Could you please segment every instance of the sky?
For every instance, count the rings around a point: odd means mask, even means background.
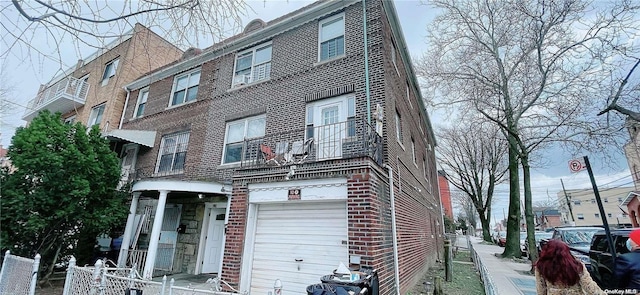
[[[47,60],[29,60],[17,54],[1,61],[4,78],[1,83],[9,83],[14,87],[9,102],[16,107],[8,116],[2,119],[0,142],[5,147],[9,146],[15,129],[26,124],[21,119],[28,101],[35,97],[40,85],[48,82],[60,68],[60,64]],[[579,189],[591,187],[587,172],[571,173],[568,166],[568,161],[575,157],[560,150],[548,152],[547,165],[532,170],[532,185],[534,202],[556,202],[556,193],[562,190],[560,179],[564,181],[565,189]],[[426,29],[435,14],[433,9],[416,0],[395,0],[395,4],[411,57],[419,57],[427,46]],[[611,151],[616,155],[613,163],[606,163],[596,156],[588,155],[595,175],[596,182],[604,187],[632,186],[629,169],[621,151]],[[298,0],[260,0],[246,1],[254,9],[244,19],[245,24],[256,18],[268,21],[313,2]],[[68,47],[59,53],[67,67],[77,62],[79,53],[86,57],[93,53],[95,49],[79,47]],[[508,186],[502,185],[497,190],[493,211],[498,219],[502,219],[502,212],[508,210]],[[438,125],[439,119],[445,117],[433,110],[428,110],[433,125]],[[5,11],[0,17],[19,17],[16,12],[13,16]],[[10,1],[1,1],[2,8],[10,5]],[[207,48],[210,44],[197,44],[201,48]],[[41,41],[36,39],[35,44]],[[6,50],[0,47],[0,51]]]

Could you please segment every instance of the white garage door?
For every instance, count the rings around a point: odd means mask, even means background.
[[[276,279],[281,279],[283,286],[283,295],[306,294],[306,286],[320,282],[320,278],[324,275],[331,274],[333,270],[337,268],[340,262],[348,265],[348,252],[347,239],[348,235],[346,205],[345,201],[326,203],[268,204],[260,205],[258,211],[251,282],[251,294],[264,295],[273,290],[273,286]]]

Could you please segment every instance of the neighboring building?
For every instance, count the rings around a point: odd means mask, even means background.
[[[0,168],[6,167],[10,167],[11,170],[14,167],[11,167],[11,162],[8,156],[7,157],[8,149],[5,149],[0,143]]]
[[[567,205],[567,198],[562,190],[557,193],[559,204],[559,208],[563,225],[570,225],[574,221],[576,226],[582,226],[603,225],[602,218],[597,203],[593,189],[579,189],[575,190],[567,190],[566,193],[570,201],[570,205],[573,213],[573,217],[571,216],[569,208]],[[633,187],[621,187],[619,188],[600,188],[599,193],[607,220],[607,223],[611,226],[625,226],[630,222],[626,212],[622,210],[619,206],[628,195],[633,191]]]
[[[379,272],[380,294],[405,294],[443,254],[443,228],[434,152],[435,140],[392,1],[372,0],[368,1],[320,1],[269,22],[254,19],[240,34],[142,77],[126,85],[130,94],[123,117],[121,136],[126,141],[114,141],[114,149],[123,151],[123,172],[132,182],[133,202],[122,245],[119,264],[137,262],[146,277],[170,273],[216,273],[234,288],[254,294],[268,294],[277,278],[281,280],[286,294],[304,294],[308,285],[320,282],[321,276],[332,273],[341,262],[352,266],[371,267]]]
[[[563,225],[560,212],[556,209],[546,208],[534,208],[534,212],[536,220],[536,230],[544,231],[548,229],[551,229],[555,227]]]
[[[635,188],[634,192],[630,192],[622,203],[621,206],[626,208],[628,213],[631,224],[635,227],[640,226],[640,122],[635,121],[630,118],[628,118],[626,122],[630,137],[629,142],[624,146],[624,150],[634,184]]]
[[[60,112],[67,123],[72,123],[78,121],[88,126],[99,125],[102,131],[107,132],[118,127],[127,95],[124,89],[125,85],[141,75],[178,59],[182,54],[181,50],[140,24],[136,24],[132,30],[95,53],[83,60],[79,60],[75,66],[66,70],[46,84],[41,86],[36,97],[30,101],[22,118],[29,123],[41,111],[47,109],[53,113]]]
[[[439,193],[441,202],[444,215],[448,217],[453,221],[455,220],[453,214],[452,202],[451,197],[451,193],[449,183],[447,179],[447,173],[443,170],[437,170],[438,175]]]

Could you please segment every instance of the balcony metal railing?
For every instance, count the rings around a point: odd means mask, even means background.
[[[26,113],[25,111],[25,116],[30,113],[40,111],[43,107],[56,100],[63,98],[79,104],[84,104],[89,88],[89,84],[82,80],[72,77],[67,77],[48,87],[37,94],[37,96],[28,103]]]

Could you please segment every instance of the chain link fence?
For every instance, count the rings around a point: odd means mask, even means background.
[[[37,277],[40,261],[40,256],[38,253],[34,259],[30,259],[13,255],[10,254],[10,251],[6,251],[0,272],[0,295],[20,295],[25,294],[33,295],[35,292]]]
[[[222,291],[222,284],[226,285],[228,289],[233,290],[229,285],[219,279],[211,279],[204,284],[199,284],[198,288],[175,286],[175,280],[171,279],[168,283],[165,275],[162,282],[158,282],[142,279],[135,267],[129,268],[113,268],[105,267],[103,262],[99,259],[94,267],[80,267],[75,265],[75,258],[72,258],[70,262],[65,283],[63,295],[143,295],[141,294],[165,295],[247,295],[247,292],[239,292],[235,290],[231,292]]]

